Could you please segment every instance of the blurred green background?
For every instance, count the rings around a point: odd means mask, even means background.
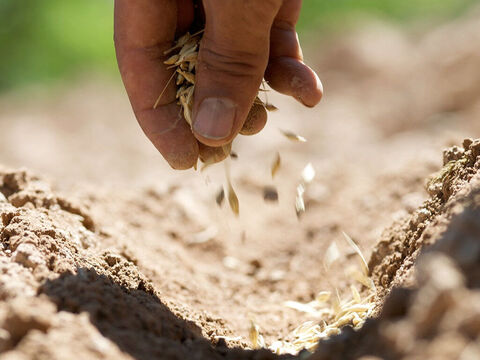
[[[68,79],[72,75],[88,71],[116,76],[116,67],[113,48],[112,19],[113,0],[0,0],[0,91],[5,91],[32,84],[48,85],[60,80]],[[322,36],[330,36],[361,19],[367,17],[377,17],[403,24],[421,21],[439,21],[456,16],[467,10],[476,0],[304,0],[304,6],[299,28],[300,35],[308,40]]]

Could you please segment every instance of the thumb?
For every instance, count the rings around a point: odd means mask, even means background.
[[[231,142],[242,128],[262,81],[268,62],[269,54],[270,32],[274,19],[282,3],[282,0],[220,0],[204,0],[206,20],[206,26],[199,53],[196,77],[193,129],[196,138],[203,143],[210,146],[221,146]]]

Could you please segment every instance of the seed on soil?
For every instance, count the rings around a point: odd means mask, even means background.
[[[251,324],[249,332],[249,337],[252,344],[252,348],[254,349],[258,349],[266,347],[265,346],[265,342],[262,335],[260,334],[258,325],[251,321]]]
[[[355,285],[352,284],[350,287],[353,297],[353,298],[357,303],[361,303],[361,298],[360,294],[355,286]]]
[[[329,291],[322,291],[317,294],[316,301],[320,303],[326,303],[330,300],[331,296],[331,292]]]

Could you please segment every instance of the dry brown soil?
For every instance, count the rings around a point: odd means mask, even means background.
[[[317,110],[306,109],[284,97],[269,94],[270,100],[280,108],[261,135],[241,139],[233,146],[240,158],[232,162],[233,178],[240,200],[241,214],[237,220],[226,207],[217,208],[214,197],[224,179],[221,165],[204,173],[170,171],[138,130],[121,87],[96,80],[82,80],[76,87],[69,85],[54,94],[41,94],[36,88],[24,95],[4,95],[0,100],[0,184],[0,357],[7,359],[276,359],[269,351],[249,351],[248,329],[253,319],[269,344],[284,337],[310,317],[284,306],[286,300],[310,302],[319,291],[338,288],[342,297],[349,294],[347,269],[357,263],[354,254],[343,239],[342,231],[348,232],[370,259],[370,269],[378,289],[379,317],[369,321],[359,333],[346,328],[341,335],[321,344],[311,359],[479,359],[480,308],[479,280],[480,246],[480,202],[479,145],[462,139],[480,137],[480,50],[471,44],[480,44],[480,14],[474,14],[431,30],[402,31],[380,24],[316,47],[310,53],[325,83],[326,100]],[[295,188],[305,163],[312,162],[318,175],[307,191],[307,213],[298,221],[294,207]],[[335,240],[343,256],[327,273],[323,266],[325,251]],[[262,196],[263,185],[275,185],[279,191],[279,204],[264,203]],[[292,130],[308,138],[307,144],[290,143],[279,133],[278,128]],[[273,182],[269,166],[277,150],[282,156],[282,168]],[[425,186],[426,179],[445,165],[444,170]],[[423,246],[428,252],[413,266]],[[442,148],[459,145],[442,156]]]

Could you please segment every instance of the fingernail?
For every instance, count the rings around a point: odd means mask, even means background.
[[[220,140],[226,138],[231,135],[236,113],[236,104],[231,100],[224,98],[206,98],[201,104],[195,118],[193,127],[195,132],[205,138],[216,140]]]

